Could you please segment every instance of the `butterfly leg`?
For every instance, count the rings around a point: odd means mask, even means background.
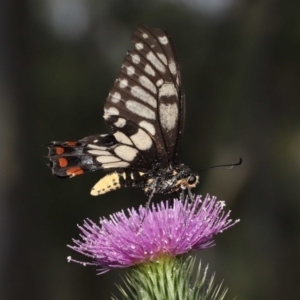
[[[143,224],[145,217],[145,216],[148,211],[150,207],[151,201],[155,193],[155,189],[154,188],[149,196],[148,200],[145,205],[145,212],[143,216],[142,217],[140,224],[140,228],[138,232],[139,235],[141,231],[141,225]],[[156,186],[157,179],[156,179],[154,183]]]
[[[192,193],[190,188],[188,188],[188,194],[191,201],[195,201],[195,195]]]
[[[148,210],[150,206],[152,198],[153,198],[155,191],[156,190],[152,190],[152,191],[148,199],[148,200],[145,205],[146,210]]]
[[[180,201],[182,201],[183,202],[185,198],[185,191],[182,189],[180,193]]]

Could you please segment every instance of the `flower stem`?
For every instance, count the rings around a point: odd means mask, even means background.
[[[165,256],[154,262],[150,262],[138,265],[132,268],[125,277],[124,281],[127,291],[120,286],[118,286],[124,300],[178,300],[221,300],[225,297],[227,290],[222,290],[221,285],[215,286],[214,281],[214,275],[208,284],[206,281],[207,268],[201,273],[201,262],[198,268],[195,281],[191,282],[191,279],[195,263],[195,259],[190,256],[186,258],[182,257],[167,257]]]

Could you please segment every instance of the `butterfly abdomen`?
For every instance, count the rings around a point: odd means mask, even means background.
[[[111,173],[105,176],[98,181],[92,189],[91,191],[91,195],[96,196],[121,188],[128,187],[140,187],[144,185],[144,174],[146,173],[135,171],[126,170],[122,171],[119,171]]]

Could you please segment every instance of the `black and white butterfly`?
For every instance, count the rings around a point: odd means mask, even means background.
[[[199,180],[199,176],[191,171],[189,167],[179,162],[179,152],[183,132],[185,109],[185,101],[181,81],[180,70],[173,43],[167,33],[163,30],[155,28],[150,29],[144,25],[140,25],[134,32],[131,40],[134,45],[134,50],[127,53],[124,60],[119,74],[106,100],[104,107],[104,119],[110,133],[85,137],[77,142],[62,142],[54,141],[49,144],[49,156],[52,173],[58,177],[67,178],[98,170],[111,170],[112,172],[100,179],[91,190],[91,194],[95,196],[124,187],[141,187],[150,200],[155,193],[164,193],[183,192],[187,189],[191,196],[190,189],[196,186]]]

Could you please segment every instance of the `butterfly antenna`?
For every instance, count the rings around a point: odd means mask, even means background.
[[[230,164],[226,164],[214,166],[206,168],[201,170],[200,172],[205,171],[209,169],[220,168],[232,169],[233,167],[238,166],[242,164],[242,157],[241,159],[240,157],[239,162]]]

